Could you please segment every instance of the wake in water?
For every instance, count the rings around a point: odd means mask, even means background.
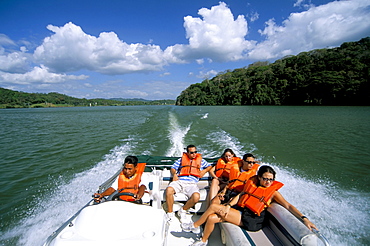
[[[189,124],[184,127],[180,125],[174,113],[173,112],[169,112],[169,133],[168,137],[172,145],[171,146],[169,150],[167,151],[166,156],[181,156],[184,151],[184,139],[186,135],[189,131],[191,127],[192,123]]]
[[[244,146],[237,138],[233,136],[221,129],[217,130],[219,131],[211,132],[206,136],[207,142],[209,142],[211,146],[214,146],[214,149],[218,149],[222,152],[217,152],[213,151],[209,153],[207,150],[207,155],[212,155],[210,156],[216,157],[221,155],[224,149],[229,148],[233,150],[236,155],[236,156],[241,157],[246,153],[250,152],[254,152],[257,148],[252,144],[247,145],[249,146]]]
[[[1,237],[1,242],[10,242],[5,245],[22,245],[29,246],[42,245],[50,234],[57,229],[69,218],[74,214],[91,199],[92,194],[96,191],[99,185],[101,184],[116,172],[122,164],[126,155],[131,152],[134,146],[129,142],[122,146],[118,146],[105,156],[103,161],[99,162],[94,168],[75,175],[71,182],[65,183],[62,176],[57,180],[50,180],[56,183],[57,188],[50,190],[48,194],[40,198],[39,202],[30,213],[29,217],[23,220],[12,229],[4,233]],[[13,241],[18,237],[18,242]]]

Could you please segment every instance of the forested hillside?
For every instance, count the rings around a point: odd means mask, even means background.
[[[0,88],[0,108],[11,108],[34,107],[60,107],[83,106],[113,106],[136,105],[154,105],[173,104],[176,102],[173,100],[154,100],[154,101],[139,99],[132,100],[120,99],[113,100],[105,99],[82,99],[71,97],[66,95],[53,92],[45,94],[46,93],[29,93],[14,91],[2,88]]]
[[[176,105],[370,105],[370,36],[357,42],[343,43],[340,47],[314,50],[283,58],[272,63],[264,62],[257,62],[246,67],[221,73],[211,79],[207,79],[200,83],[191,85],[177,97]]]

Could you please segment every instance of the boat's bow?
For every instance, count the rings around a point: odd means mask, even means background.
[[[162,209],[156,209],[150,206],[121,201],[110,201],[99,204],[85,207],[74,220],[70,221],[69,226],[65,227],[63,231],[59,233],[50,245],[64,245],[62,246],[71,245],[100,245],[108,243],[110,245],[164,245],[166,229],[165,214]]]

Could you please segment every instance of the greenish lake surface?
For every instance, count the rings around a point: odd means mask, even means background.
[[[0,190],[2,201],[0,205],[0,245],[41,245],[51,233],[89,201],[100,184],[118,170],[126,155],[158,155],[179,156],[187,144],[195,144],[205,157],[219,157],[225,148],[231,148],[240,156],[247,152],[253,152],[262,163],[271,165],[277,170],[277,179],[285,184],[281,191],[285,198],[299,209],[316,224],[332,245],[370,245],[370,184],[369,180],[370,162],[370,107],[314,107],[262,106],[196,106],[192,107],[170,106],[128,106],[116,107],[13,109],[0,110]]]

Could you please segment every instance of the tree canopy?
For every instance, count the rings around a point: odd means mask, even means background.
[[[357,42],[351,42],[343,43],[340,47],[314,50],[307,52],[303,52],[295,56],[290,56],[277,60],[273,63],[265,62],[257,62],[246,67],[220,73],[212,79],[206,79],[200,83],[192,84],[177,97],[176,105],[302,105],[370,105],[370,37],[366,37]]]
[[[109,99],[81,99],[72,97],[54,92],[48,93],[30,93],[20,92],[2,88],[0,88],[0,108],[11,108],[34,107],[63,107],[80,106],[114,106],[137,105],[154,105],[173,104],[176,102],[173,100],[155,100],[133,99],[121,99],[117,98],[113,100]]]

